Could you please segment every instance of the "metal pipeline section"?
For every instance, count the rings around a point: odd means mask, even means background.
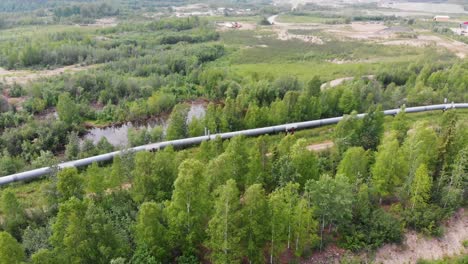
[[[251,137],[266,134],[271,134],[288,131],[292,129],[296,130],[300,130],[338,123],[343,117],[338,117],[322,119],[310,121],[291,123],[280,125],[253,129],[202,136],[175,140],[155,143],[130,148],[126,150],[113,152],[87,158],[58,164],[55,168],[61,169],[71,167],[81,167],[89,165],[95,162],[99,162],[112,160],[116,156],[124,152],[155,151],[162,149],[168,146],[181,147],[200,144],[204,141],[215,139],[219,137],[222,139],[229,139],[236,136],[242,135]],[[41,177],[50,173],[54,170],[54,167],[45,167],[37,169],[18,173],[3,177],[0,177],[0,186],[19,181],[24,181]],[[405,113],[412,113],[439,110],[444,110],[462,108],[468,108],[468,103],[452,103],[448,104],[442,104],[425,106],[411,107],[405,109]],[[384,115],[395,115],[402,110],[399,109],[383,110]],[[362,118],[367,114],[358,114],[357,118]]]

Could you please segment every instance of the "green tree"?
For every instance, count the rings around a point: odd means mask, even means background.
[[[1,200],[1,209],[3,217],[3,223],[2,225],[4,230],[8,232],[12,235],[17,238],[21,238],[21,230],[22,226],[26,223],[25,214],[24,210],[13,192],[9,190],[5,190],[2,195]]]
[[[245,126],[247,129],[251,129],[265,126],[267,123],[266,117],[264,115],[265,112],[260,109],[256,104],[252,103],[251,103],[248,108],[244,121],[245,122]]]
[[[209,185],[210,191],[214,191],[220,186],[224,184],[228,180],[234,178],[234,165],[230,162],[231,157],[228,153],[223,153],[209,162],[207,167],[206,174]]]
[[[466,190],[468,186],[468,147],[465,147],[457,156],[453,168],[449,174],[450,175],[443,175],[439,181],[439,185],[442,185],[442,194],[441,203],[444,208],[448,208],[454,210],[458,208],[462,203],[464,199],[467,192]]]
[[[395,188],[401,186],[407,174],[405,158],[400,149],[396,133],[392,133],[384,137],[383,143],[378,148],[375,158],[375,162],[371,169],[372,175],[372,184],[380,196],[387,196],[395,193]]]
[[[305,139],[300,139],[292,146],[290,154],[292,165],[296,171],[298,175],[299,179],[297,181],[303,189],[305,183],[309,180],[313,179],[315,180],[319,178],[319,166],[317,158],[315,153],[307,149],[307,143]]]
[[[121,188],[122,184],[128,179],[126,176],[125,169],[120,155],[118,155],[114,157],[112,164],[110,176],[107,185],[111,188]]]
[[[420,122],[415,125],[414,131],[408,135],[402,147],[402,154],[407,162],[408,166],[404,170],[407,174],[405,185],[406,194],[409,194],[409,190],[415,175],[416,170],[420,167],[421,164],[426,164],[429,173],[431,173],[435,170],[435,166],[437,159],[438,139],[432,127],[423,122]]]
[[[209,238],[207,244],[211,251],[211,258],[214,263],[234,263],[240,261],[241,253],[239,245],[241,237],[239,232],[240,218],[239,212],[240,208],[240,202],[239,191],[237,188],[235,180],[231,179],[226,182],[226,184],[219,187],[215,192],[214,213],[209,223],[207,233]]]
[[[270,263],[273,263],[274,258],[277,258],[280,251],[286,247],[290,250],[293,239],[294,241],[293,233],[295,226],[294,217],[295,219],[295,207],[299,199],[299,184],[295,183],[290,183],[285,186],[276,190],[270,194],[269,200],[271,220]]]
[[[305,198],[300,198],[296,204],[294,208],[293,217],[292,232],[293,236],[294,250],[296,256],[302,256],[306,248],[310,248],[314,246],[319,239],[317,235],[317,230],[318,222],[314,219],[313,210],[310,206],[308,202]]]
[[[78,157],[80,150],[80,146],[78,134],[77,132],[71,132],[68,136],[68,142],[66,146],[65,147],[65,155],[68,160],[72,160]]]
[[[322,82],[318,76],[314,76],[307,84],[306,89],[307,87],[307,95],[310,96],[318,97],[320,94],[321,90],[321,86]]]
[[[157,195],[157,188],[155,180],[154,165],[153,167],[154,154],[150,152],[140,152],[135,155],[135,168],[132,173],[133,177],[132,190],[131,188],[132,197],[136,203],[140,203],[146,201],[150,201],[155,199]]]
[[[208,221],[210,213],[210,205],[207,180],[204,176],[204,167],[201,162],[187,158],[179,167],[179,173],[174,185],[174,189],[171,201],[167,209],[169,225],[170,240],[176,247],[180,247],[182,251],[188,254],[192,254],[196,252],[196,247],[205,239],[205,227]]]
[[[403,106],[395,117],[392,123],[392,129],[396,132],[396,136],[398,141],[400,145],[403,143],[409,129],[409,126],[408,121],[406,115],[405,109]]]
[[[228,156],[228,159],[233,169],[232,172],[232,178],[238,183],[239,189],[243,190],[246,182],[246,177],[248,173],[248,162],[247,164],[248,157],[248,153],[246,144],[245,137],[241,136],[236,136],[229,141],[229,144],[225,152]]]
[[[91,241],[89,231],[85,218],[87,206],[87,202],[78,200],[74,196],[71,199],[63,203],[61,203],[57,217],[52,227],[53,233],[50,239],[51,243],[54,247],[54,252],[57,256],[59,260],[67,260],[71,263],[81,263],[85,262],[85,256],[91,255]]]
[[[64,121],[67,125],[78,124],[80,123],[80,117],[79,108],[71,98],[69,93],[63,93],[59,95],[57,105],[57,112],[60,120]]]
[[[188,105],[184,104],[177,104],[173,109],[169,119],[169,123],[166,136],[168,140],[172,140],[177,139],[184,138],[188,136],[188,131],[187,120],[189,109]]]
[[[246,179],[246,186],[249,186],[255,183],[260,183],[267,187],[271,181],[269,178],[271,167],[270,161],[267,155],[268,153],[268,136],[261,136],[256,139],[255,146],[249,149],[248,168],[248,173]]]
[[[269,238],[270,224],[270,216],[267,197],[264,190],[260,184],[252,184],[246,191],[242,199],[243,203],[240,215],[242,218],[241,233],[240,231],[241,237],[240,242],[244,253],[241,255],[245,255],[248,259],[250,263],[262,263],[266,261],[262,250]]]
[[[343,92],[339,100],[339,108],[343,113],[348,114],[355,110],[359,110],[358,106],[359,106],[358,100],[357,99],[352,89],[343,89]]]
[[[358,113],[354,112],[350,115],[343,116],[343,119],[339,121],[335,128],[334,135],[334,142],[338,149],[339,153],[344,153],[349,147],[354,146],[358,146],[360,142],[360,137],[359,139],[361,126],[362,121],[357,118],[357,114]]]
[[[235,100],[229,97],[225,99],[223,111],[221,118],[224,127],[229,131],[233,131],[241,129],[242,125],[241,122],[242,112],[242,108],[239,107]]]
[[[166,220],[162,204],[160,204],[153,202],[145,202],[140,207],[137,218],[137,222],[135,228],[135,238],[138,248],[147,248],[152,257],[159,261],[164,262],[168,250],[167,243],[167,233]]]
[[[368,153],[361,147],[350,147],[344,154],[343,158],[339,164],[337,170],[337,174],[342,174],[349,178],[351,183],[355,183],[359,180],[363,182],[367,181],[368,173],[369,160]]]
[[[410,198],[411,208],[420,207],[426,205],[430,197],[430,193],[432,185],[432,180],[428,172],[427,166],[425,164],[421,164],[416,171],[413,182],[410,187]]]
[[[337,175],[334,179],[327,175],[322,175],[318,181],[311,180],[306,185],[306,195],[309,201],[309,203],[316,207],[316,215],[320,222],[320,250],[323,246],[323,233],[326,226],[343,226],[347,224],[352,216],[352,209],[353,199],[352,186],[348,181],[348,177]]]
[[[110,220],[103,211],[103,209],[90,202],[85,200],[81,201],[73,197],[69,200],[61,204],[55,221],[52,227],[52,234],[50,241],[54,248],[54,252],[57,257],[59,262],[82,263],[109,263],[111,259],[129,253],[129,247],[125,245],[120,234],[110,222]]]
[[[191,137],[203,136],[204,134],[204,126],[201,120],[201,119],[194,117],[190,122],[188,125],[188,135]]]
[[[57,189],[60,201],[66,201],[73,197],[80,199],[84,196],[84,181],[82,177],[78,173],[77,168],[67,168],[60,171],[57,175],[58,180],[57,183]]]
[[[101,137],[99,141],[97,142],[96,146],[97,154],[103,154],[108,153],[114,151],[114,146],[108,141],[106,137]]]
[[[18,264],[22,263],[25,259],[25,255],[24,250],[20,243],[17,242],[9,233],[5,232],[0,232],[0,264]]]
[[[59,264],[59,263],[55,254],[52,250],[46,249],[41,249],[35,253],[31,256],[31,262],[34,264]]]
[[[366,150],[370,149],[372,150],[376,150],[384,131],[384,116],[381,105],[376,107],[372,105],[368,110],[367,115],[363,117],[359,132],[359,145],[363,147]]]
[[[304,93],[301,93],[301,94],[298,99],[297,106],[296,104],[294,116],[296,116],[296,121],[301,121],[312,120],[320,118],[321,114],[321,107],[319,99],[315,97],[310,97]]]
[[[87,185],[87,192],[93,193],[94,194],[98,196],[101,196],[104,192],[107,186],[106,185],[105,177],[104,173],[106,173],[103,168],[99,168],[98,164],[95,162],[90,166],[88,167],[86,171]]]
[[[270,125],[278,125],[287,122],[288,118],[288,110],[284,101],[277,99],[277,100],[273,102],[270,106],[269,113],[269,117],[268,117]]]

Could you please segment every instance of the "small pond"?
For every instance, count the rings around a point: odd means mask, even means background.
[[[106,127],[104,128],[95,128],[89,129],[87,134],[84,137],[84,139],[90,139],[96,144],[104,136],[112,145],[117,146],[128,146],[128,129],[131,128],[143,129],[144,128],[149,129],[153,128],[157,126],[162,126],[166,131],[167,127],[167,120],[164,118],[158,118],[156,119],[152,119],[148,121],[144,124],[138,123],[128,122],[122,125]],[[192,102],[188,113],[187,122],[188,124],[194,118],[202,118],[205,114],[205,103],[201,102]]]

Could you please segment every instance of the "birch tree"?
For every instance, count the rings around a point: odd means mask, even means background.
[[[235,180],[231,179],[226,182],[226,184],[219,187],[215,192],[215,202],[213,215],[209,223],[207,232],[209,238],[207,244],[211,251],[211,258],[214,263],[235,263],[240,262],[241,253],[240,248],[240,241],[241,237],[239,233],[240,209],[240,202],[239,191],[237,188]]]
[[[270,214],[268,206],[268,201],[264,190],[260,184],[252,184],[246,191],[243,197],[243,203],[241,211],[242,222],[241,231],[241,243],[242,249],[250,264],[251,263],[265,263],[263,249],[269,237],[270,225]]]
[[[205,227],[209,219],[210,212],[209,207],[210,203],[209,200],[208,185],[204,173],[204,166],[201,162],[191,159],[186,159],[179,167],[179,171],[178,176],[174,184],[174,190],[172,195],[172,199],[167,209],[169,225],[169,231],[171,240],[174,244],[174,246],[180,248],[185,254],[192,254],[196,252],[196,247],[205,239]]]

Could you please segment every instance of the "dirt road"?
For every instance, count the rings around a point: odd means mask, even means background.
[[[58,75],[65,73],[82,71],[96,67],[97,65],[82,66],[78,65],[72,65],[50,70],[41,70],[37,71],[21,70],[7,70],[0,67],[0,81],[3,81],[4,83],[11,84],[16,83],[21,84],[25,84],[32,81],[42,78],[50,77]]]
[[[332,141],[324,141],[326,142],[317,143],[319,144],[314,144],[307,146],[307,148],[309,151],[313,151],[318,152],[331,148],[335,145],[334,144]]]

